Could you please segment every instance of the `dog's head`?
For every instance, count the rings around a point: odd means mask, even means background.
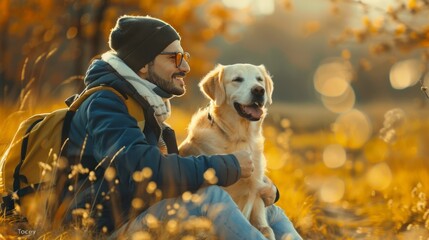
[[[226,104],[235,109],[240,116],[251,121],[256,121],[260,120],[264,112],[265,105],[272,103],[273,82],[264,65],[257,66],[249,64],[235,64],[233,65],[219,65],[213,70],[206,75],[200,83],[200,87],[203,93],[214,102],[216,106],[220,106]]]

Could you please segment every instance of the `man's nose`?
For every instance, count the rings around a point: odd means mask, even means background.
[[[187,62],[184,58],[182,62],[179,66],[179,70],[186,73],[190,72],[190,66],[188,62],[188,60]]]

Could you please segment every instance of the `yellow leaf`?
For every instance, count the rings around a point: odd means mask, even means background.
[[[406,31],[407,27],[403,24],[402,23],[398,25],[397,25],[395,30],[395,34],[397,35],[401,35],[402,34]]]
[[[344,49],[344,51],[343,49],[341,55],[343,59],[348,60],[351,58],[351,53],[348,49]]]
[[[291,11],[293,9],[293,5],[291,1],[289,0],[284,0],[283,3],[284,9],[288,11]]]
[[[407,4],[407,8],[410,10],[416,10],[417,8],[417,1],[415,0],[409,0]]]
[[[320,30],[321,26],[319,21],[310,21],[306,23],[305,22],[303,29],[304,27],[304,34],[307,36],[317,32]]]
[[[359,61],[359,65],[364,71],[368,71],[372,69],[372,65],[371,65],[370,61],[369,61],[366,59],[362,59]]]
[[[367,28],[370,28],[371,26],[371,22],[368,16],[364,16],[362,19],[362,21],[363,25]]]

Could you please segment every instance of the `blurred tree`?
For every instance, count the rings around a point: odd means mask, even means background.
[[[0,101],[4,103],[9,102],[14,103],[21,93],[21,99],[25,99],[24,95],[31,95],[32,98],[49,97],[76,91],[82,87],[81,79],[87,66],[92,58],[108,49],[107,41],[110,30],[114,25],[117,17],[125,14],[132,15],[149,15],[163,19],[173,25],[181,35],[184,48],[192,54],[191,63],[193,76],[200,75],[212,68],[212,62],[216,55],[216,51],[206,45],[210,40],[218,36],[227,37],[233,37],[231,27],[238,23],[243,23],[230,9],[226,9],[218,0],[166,0],[162,1],[148,0],[68,0],[59,2],[55,0],[1,0],[0,8]]]
[[[366,102],[378,99],[397,99],[401,97],[408,98],[416,95],[415,89],[404,89],[400,92],[389,83],[389,70],[397,62],[407,58],[419,58],[428,66],[429,52],[429,23],[427,19],[429,8],[429,1],[425,0],[322,0],[318,1],[306,0],[299,1],[287,0],[276,0],[277,10],[269,16],[265,16],[247,29],[239,43],[226,50],[222,61],[233,61],[239,57],[245,47],[256,54],[250,54],[259,62],[265,63],[276,79],[286,79],[276,82],[276,89],[285,89],[281,92],[276,92],[278,99],[286,101],[312,101],[315,97],[311,84],[308,83],[318,65],[327,57],[339,57],[353,64],[355,75],[351,84],[356,88],[356,96],[360,102]],[[271,37],[258,39],[259,35]],[[333,48],[328,48],[328,43],[332,44]],[[369,89],[378,89],[370,92]],[[410,83],[409,87],[415,86]]]
[[[343,54],[342,57],[346,60],[357,60],[356,68],[359,79],[354,85],[363,89],[368,89],[368,81],[375,82],[374,79],[390,79],[390,90],[402,90],[403,96],[416,96],[416,89],[411,89],[417,82],[423,78],[428,71],[429,51],[429,22],[426,20],[429,12],[429,1],[425,0],[380,0],[376,1],[364,0],[331,0],[331,13],[349,22],[341,33],[331,39],[331,43],[337,46],[343,47],[352,44],[367,47],[369,55],[364,57],[360,54]],[[416,59],[415,66],[401,69],[397,71],[393,71],[398,62],[404,62],[404,59]],[[354,8],[356,13],[356,20],[347,19],[347,14],[343,14],[343,9],[350,9],[350,7]],[[360,91],[361,96],[366,98],[370,93],[380,94],[380,91]],[[368,76],[367,72],[372,71],[372,79]],[[403,90],[407,88],[409,95]]]
[[[376,56],[385,53],[395,54],[398,51],[407,53],[413,51],[420,53],[423,61],[427,61],[429,54],[428,50],[429,44],[429,22],[426,20],[429,12],[429,1],[425,0],[377,1],[387,4],[381,7],[375,2],[360,0],[332,0],[332,12],[339,15],[344,4],[356,5],[362,9],[363,16],[361,22],[361,27],[356,27],[350,26],[344,29],[340,35],[332,39],[332,43],[337,44],[341,44],[354,39],[358,43],[369,43],[369,52]],[[370,67],[366,61],[361,61],[361,67],[365,69]]]

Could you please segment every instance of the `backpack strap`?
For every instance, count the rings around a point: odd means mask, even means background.
[[[24,175],[20,175],[20,171],[21,167],[24,162],[26,156],[28,144],[29,136],[29,134],[31,131],[36,125],[38,123],[44,119],[39,119],[30,125],[29,127],[26,131],[24,137],[22,141],[21,152],[21,156],[20,161],[16,167],[14,171],[14,176],[13,174],[14,179],[13,184],[13,191],[15,192],[19,190],[20,188],[20,180],[24,180],[24,182],[28,182]]]
[[[155,118],[155,113],[153,109],[150,105],[137,91],[134,87],[112,68],[112,70],[116,75],[120,79],[109,83],[109,87],[110,86],[131,97],[137,101],[139,105],[143,107],[144,112],[147,116],[145,120],[146,124],[143,132],[148,136],[155,135],[154,137],[158,140],[161,136],[166,144],[167,150],[169,154],[174,153],[178,154],[178,150],[176,138],[174,130],[169,127],[165,127],[162,131],[160,126]],[[157,142],[153,142],[152,144],[157,144]]]
[[[95,82],[87,86],[88,90],[102,87],[103,88],[110,88],[115,90],[120,93],[124,97],[128,100],[128,97],[133,99],[133,101],[129,101],[125,100],[130,114],[131,115],[136,118],[139,126],[148,138],[149,142],[150,144],[157,145],[158,141],[152,143],[149,139],[155,139],[159,140],[160,137],[162,137],[167,147],[168,153],[178,153],[177,143],[174,131],[170,128],[168,128],[161,130],[161,126],[160,126],[155,118],[155,113],[153,109],[150,105],[124,77],[118,73],[109,65],[106,66],[116,75],[118,79],[108,83],[108,85],[100,85],[100,83]],[[144,120],[144,126],[142,126],[140,118]],[[143,113],[143,116],[139,115]]]
[[[77,99],[69,106],[69,111],[75,112],[79,107],[89,96],[98,91],[105,90],[111,91],[116,95],[121,98],[122,101],[126,104],[128,111],[137,121],[139,126],[142,130],[144,129],[145,117],[144,111],[137,101],[132,98],[133,97],[129,98],[126,94],[119,92],[116,88],[109,86],[103,85],[98,86],[87,89],[79,95]],[[67,133],[64,135],[68,135],[69,130],[65,129],[62,133]],[[65,122],[64,126],[69,128],[70,124]],[[71,122],[71,116],[70,119]],[[67,115],[66,118],[67,120]]]
[[[8,195],[2,199],[5,204],[4,207],[6,208],[5,212],[7,213],[11,210],[10,208],[14,209],[14,203],[20,204],[20,198],[21,190],[24,190],[25,194],[29,193],[31,192],[31,188],[30,186],[24,187],[26,188],[21,189],[20,182],[22,181],[26,183],[28,183],[27,178],[23,175],[20,174],[20,171],[25,159],[27,151],[29,136],[30,131],[43,119],[39,119],[30,125],[26,131],[24,136],[22,140],[20,161],[15,168],[13,176],[13,189],[14,193],[16,193],[18,197],[17,199],[13,199],[11,195]]]
[[[149,144],[157,145],[158,141],[161,136],[161,128],[156,119],[155,118],[155,113],[153,109],[150,105],[137,91],[125,78],[118,73],[109,65],[107,66],[112,69],[112,72],[116,75],[118,79],[108,84],[115,89],[134,99],[143,109],[145,116],[145,126],[143,131],[148,138]],[[156,139],[156,142],[151,142],[150,139]]]
[[[79,107],[89,96],[98,91],[104,90],[108,90],[114,93],[119,97],[125,102],[126,101],[126,97],[122,94],[112,87],[104,86],[105,85],[102,85],[94,87],[84,90],[70,106],[69,109],[71,111],[76,111]]]
[[[2,197],[2,202],[0,205],[0,213],[5,214],[5,216],[9,216],[14,214],[15,207],[15,203],[16,204],[20,205],[20,198],[24,196],[35,192],[39,189],[43,189],[44,185],[46,184],[42,182],[43,183],[39,183],[27,186],[23,188],[17,189],[19,190],[14,191],[14,195],[10,194],[6,195],[7,196]],[[17,198],[14,197],[15,193]]]

